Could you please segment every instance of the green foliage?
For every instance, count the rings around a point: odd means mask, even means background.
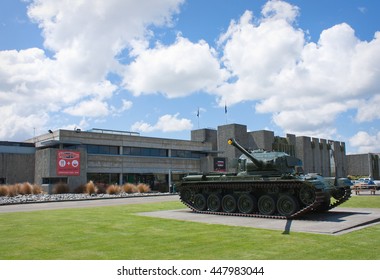
[[[292,232],[285,234],[281,231],[207,224],[139,216],[135,213],[185,208],[180,202],[167,202],[165,203],[137,204],[120,206],[14,213],[0,213],[0,259],[23,259],[60,260],[93,259],[106,260],[117,259],[121,260],[132,259],[166,260],[207,259],[286,260],[349,260],[354,259],[379,260],[380,243],[378,242],[380,234],[380,224],[342,235],[335,236]],[[350,203],[356,207],[366,208],[368,205],[380,207],[380,197],[366,197],[353,197]]]

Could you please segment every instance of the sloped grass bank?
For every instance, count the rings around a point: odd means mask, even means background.
[[[291,260],[295,259],[310,260],[342,260],[351,259],[376,260],[380,259],[380,224],[343,235],[335,236],[301,233],[284,234],[280,231],[206,224],[153,218],[134,215],[140,212],[179,209],[185,207],[179,202],[167,202],[163,203],[142,204],[110,207],[104,207],[18,213],[0,213],[0,259],[7,260],[15,259],[64,260],[91,259],[107,260],[118,259],[180,260],[185,259],[232,259]],[[380,208],[380,197],[354,197],[343,207]]]

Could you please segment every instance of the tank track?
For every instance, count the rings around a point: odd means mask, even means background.
[[[239,212],[229,213],[221,211],[217,212],[205,210],[201,211],[197,209],[192,205],[191,201],[185,201],[182,196],[180,191],[180,201],[194,212],[201,214],[207,214],[228,216],[251,217],[261,218],[280,219],[295,219],[305,215],[310,212],[317,210],[320,205],[324,202],[325,196],[323,192],[319,189],[315,189],[315,200],[310,204],[302,208],[298,211],[290,216],[274,215],[264,215],[257,212],[248,214]],[[256,182],[254,186],[249,183],[244,182],[240,183],[224,182],[222,190],[236,190],[245,191],[254,189],[257,190],[268,190],[268,188],[272,188],[274,190],[278,188],[289,190],[300,188],[306,184],[299,182],[291,182],[287,181],[281,182],[280,181],[276,182],[271,182]],[[182,186],[181,189],[187,188],[193,192],[197,192],[204,189],[213,190],[221,190],[221,182],[215,183],[206,182],[208,183],[193,183],[186,186]],[[342,203],[349,198],[349,197],[343,201],[340,200],[335,203],[329,207],[333,208]],[[346,198],[347,194],[343,197]]]
[[[351,189],[348,185],[348,187],[345,187],[345,192],[343,196],[341,196],[343,197],[337,200],[328,207],[328,211],[329,210],[338,206],[348,200],[351,196]]]

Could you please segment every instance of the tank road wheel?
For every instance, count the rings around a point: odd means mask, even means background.
[[[217,212],[220,211],[221,207],[221,196],[218,194],[210,194],[207,200],[207,205],[209,210],[213,212]]]
[[[189,188],[185,188],[180,191],[180,197],[182,201],[189,202],[191,201],[193,195],[191,190]]]
[[[312,204],[315,200],[316,199],[316,195],[313,189],[309,186],[304,186],[300,189],[299,194],[300,201],[305,205],[308,205]]]
[[[298,211],[299,211],[299,206],[298,202],[294,196],[286,194],[284,194],[280,196],[277,201],[277,209],[280,215],[285,216],[290,216]]]
[[[239,212],[246,214],[249,214],[253,212],[257,209],[257,199],[253,196],[249,194],[243,194],[239,197],[238,202],[238,206]]]
[[[232,194],[228,194],[224,196],[222,200],[222,207],[223,211],[228,213],[232,213],[236,212],[237,206],[237,202],[235,196],[231,195]]]
[[[258,207],[260,214],[267,215],[273,215],[276,210],[276,202],[274,198],[272,196],[268,195],[264,195],[260,197],[258,201]]]
[[[199,193],[194,196],[194,207],[199,211],[203,211],[207,209],[207,200],[205,195],[201,193]]]

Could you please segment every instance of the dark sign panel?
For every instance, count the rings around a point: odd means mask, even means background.
[[[224,158],[214,158],[214,171],[225,172],[226,170],[226,159]]]
[[[57,175],[75,176],[79,176],[80,174],[80,152],[67,150],[58,150],[57,153]]]

